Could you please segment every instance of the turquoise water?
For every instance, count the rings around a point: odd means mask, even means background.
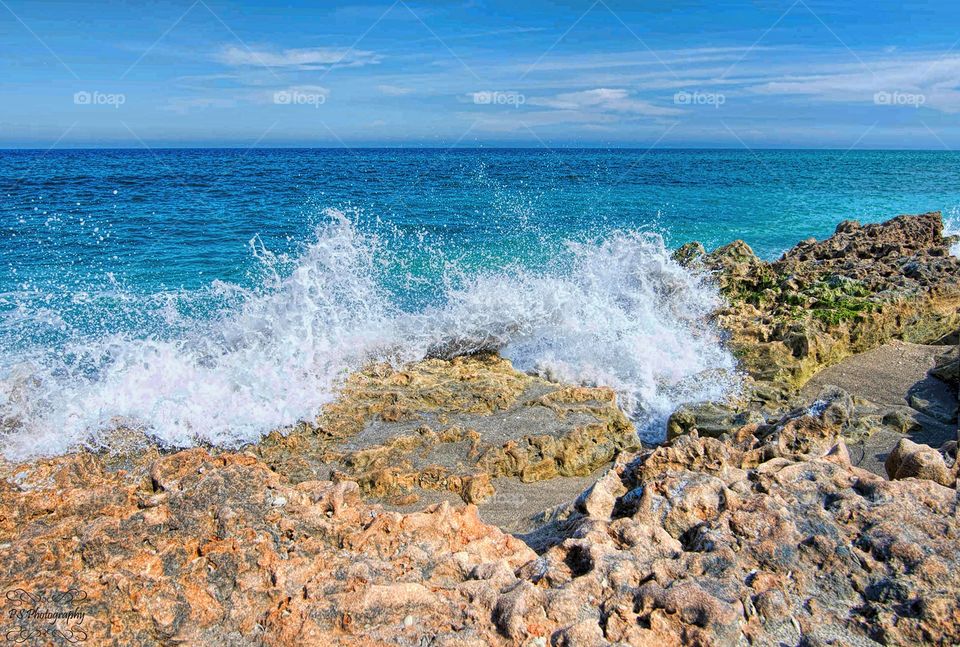
[[[0,414],[4,419],[3,447],[8,454],[58,453],[78,444],[97,444],[117,421],[142,427],[164,445],[237,444],[311,415],[328,400],[342,374],[373,358],[403,361],[451,348],[497,347],[522,368],[556,378],[613,385],[644,437],[656,438],[669,407],[736,389],[734,364],[706,319],[717,297],[706,277],[692,276],[669,263],[668,250],[692,239],[713,247],[739,237],[771,259],[803,238],[828,236],[841,219],[877,221],[902,213],[938,210],[956,220],[960,206],[960,155],[948,152],[525,150],[121,150],[115,151],[0,151]]]

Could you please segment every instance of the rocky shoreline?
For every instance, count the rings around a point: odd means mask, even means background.
[[[340,397],[312,423],[276,433],[238,453],[200,448],[164,454],[135,434],[118,434],[113,453],[71,455],[16,465],[0,461],[0,564],[6,574],[3,634],[28,644],[433,645],[739,645],[903,645],[960,643],[960,525],[956,482],[960,260],[950,255],[940,214],[932,213],[863,226],[847,221],[827,241],[804,241],[773,263],[764,262],[739,240],[712,252],[690,243],[676,252],[678,262],[714,275],[728,303],[716,316],[749,378],[736,400],[683,406],[668,421],[668,443],[642,448],[611,390],[558,384],[521,373],[495,354],[429,360],[399,368],[373,366],[348,378]],[[84,615],[42,623],[30,610]]]

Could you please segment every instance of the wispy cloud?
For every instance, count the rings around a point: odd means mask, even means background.
[[[525,96],[518,93],[502,93],[506,97],[523,97],[523,101],[507,102],[492,101],[490,92],[470,93],[467,98],[478,104],[478,110],[469,114],[469,118],[475,122],[477,130],[494,133],[527,132],[537,127],[572,126],[596,131],[611,132],[624,124],[652,126],[663,122],[665,118],[679,116],[684,112],[673,106],[658,105],[637,97],[630,90],[619,88],[596,88],[587,90],[540,96]],[[504,109],[489,110],[489,106],[497,107],[500,103]]]
[[[376,86],[379,92],[387,96],[396,97],[408,95],[414,92],[414,88],[388,84],[383,84]]]
[[[195,97],[190,98],[182,97],[173,97],[168,100],[166,104],[160,107],[161,110],[170,111],[180,114],[187,114],[197,110],[230,108],[234,108],[238,105],[237,101],[231,98]]]
[[[274,68],[309,69],[326,69],[332,66],[343,67],[353,67],[379,63],[381,58],[377,53],[368,50],[329,48],[305,48],[276,50],[244,48],[230,45],[223,48],[214,56],[217,61],[226,65],[241,67],[264,66]]]
[[[650,102],[633,97],[627,89],[597,88],[589,90],[557,94],[551,97],[531,97],[526,100],[527,104],[568,111],[594,111],[636,114],[652,116],[664,116],[680,114],[681,111],[674,108],[656,105]]]
[[[918,53],[909,54],[889,50],[862,53],[860,60],[838,60],[835,53],[827,51],[776,50],[771,48],[761,56],[740,62],[732,69],[717,65],[718,60],[733,50],[688,50],[685,57],[666,51],[660,56],[671,61],[671,70],[651,68],[648,61],[620,55],[576,63],[572,66],[597,66],[591,74],[567,74],[560,80],[547,73],[542,79],[532,75],[518,91],[527,93],[527,104],[558,109],[604,109],[618,112],[657,115],[675,114],[668,103],[673,90],[722,91],[730,97],[777,100],[795,105],[798,98],[805,102],[873,104],[877,93],[908,93],[924,97],[923,108],[950,114],[960,113],[960,54]],[[568,91],[554,95],[533,97],[533,88],[551,88]]]
[[[711,63],[735,62],[743,59],[745,53],[760,54],[781,49],[762,47],[751,48],[745,47],[708,47],[704,48],[641,50],[618,52],[581,52],[575,55],[552,55],[539,63],[530,74],[568,73],[580,70],[592,70],[634,68],[651,68],[670,73],[675,69]],[[513,62],[506,69],[516,72],[525,72],[529,67],[529,63]]]
[[[923,106],[947,113],[960,113],[960,56],[907,58],[872,60],[868,68],[854,63],[822,68],[813,67],[807,74],[784,74],[745,88],[750,92],[762,95],[801,95],[808,99],[836,102],[861,103],[874,101],[874,95],[879,92],[896,93],[909,93],[924,97]]]

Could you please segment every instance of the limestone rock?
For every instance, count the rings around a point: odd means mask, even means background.
[[[162,457],[144,468],[145,479],[124,471],[109,471],[101,459],[86,453],[18,467],[19,480],[0,480],[0,561],[7,589],[43,595],[75,589],[84,593],[72,606],[86,614],[82,625],[59,620],[61,628],[82,630],[86,644],[146,644],[319,645],[417,644],[423,636],[435,637],[442,644],[496,644],[504,641],[489,620],[498,588],[471,591],[472,573],[506,571],[506,585],[516,581],[512,571],[537,557],[524,543],[481,522],[473,505],[455,509],[446,503],[403,516],[361,503],[356,482],[305,481],[294,485],[252,456],[231,453],[215,456],[199,448]],[[11,620],[8,597],[4,611],[4,631],[37,628],[28,618]]]
[[[960,347],[952,349],[938,358],[935,367],[930,370],[930,374],[950,384],[956,388],[960,389]]]
[[[111,470],[102,457],[84,454],[0,467],[0,561],[8,586],[35,595],[74,590],[73,598],[56,597],[59,610],[77,609],[86,614],[82,629],[89,644],[379,645],[848,644],[952,644],[960,640],[960,520],[955,513],[957,492],[925,477],[940,479],[941,464],[905,442],[890,462],[898,476],[914,464],[913,477],[889,482],[851,466],[829,407],[804,409],[727,434],[724,440],[688,433],[661,447],[623,458],[555,524],[539,556],[523,542],[481,522],[475,506],[438,505],[403,515],[363,503],[358,485],[350,480],[292,482],[251,454],[211,454],[201,448],[145,460],[130,470]],[[31,629],[29,618],[16,618],[4,607],[5,632]]]
[[[854,416],[855,410],[853,399],[847,391],[832,385],[826,385],[821,390],[812,407],[825,422],[838,427],[842,427],[848,424]]]
[[[576,622],[577,635],[604,636],[588,644],[876,644],[950,644],[960,633],[956,539],[960,524],[953,512],[955,492],[934,482],[918,480],[888,482],[851,466],[844,445],[821,417],[808,413],[788,416],[760,434],[742,433],[726,442],[691,434],[639,456],[620,474],[627,493],[619,498],[612,518],[584,516],[569,523],[569,538],[543,554],[541,569],[549,598],[571,588],[601,601],[601,620]]]
[[[915,443],[903,437],[886,459],[885,467],[890,479],[899,479],[912,478],[927,479],[952,488],[957,481],[957,466],[948,467],[941,453],[929,446]]]
[[[608,518],[612,516],[615,503],[619,497],[626,493],[617,469],[612,469],[600,478],[578,498],[575,504],[577,510],[595,518]]]
[[[763,415],[753,411],[740,411],[737,407],[722,403],[709,402],[696,404],[683,405],[676,410],[667,421],[667,438],[672,439],[695,430],[702,436],[718,437],[752,423],[763,423]]]
[[[950,255],[940,212],[913,216],[901,216],[880,224],[861,225],[850,220],[839,225],[834,235],[823,241],[805,240],[772,264],[759,260],[741,240],[703,256],[702,265],[713,272],[730,305],[718,312],[718,322],[732,333],[731,345],[745,367],[756,379],[793,387],[800,386],[822,367],[836,363],[848,355],[869,350],[895,338],[922,344],[944,339],[960,325],[960,260]]]
[[[365,497],[396,502],[413,500],[426,491],[452,492],[469,503],[482,503],[495,495],[494,477],[514,477],[526,483],[559,477],[584,476],[611,462],[621,452],[641,447],[633,426],[618,407],[613,389],[564,386],[516,371],[506,359],[488,353],[450,359],[430,359],[403,367],[375,366],[350,377],[338,399],[324,410],[314,425],[302,425],[285,433],[275,433],[249,450],[295,480],[328,479],[332,473],[358,482]]]
[[[696,267],[702,264],[703,257],[706,256],[706,251],[703,245],[698,242],[691,242],[683,245],[672,254],[673,259],[685,267]]]

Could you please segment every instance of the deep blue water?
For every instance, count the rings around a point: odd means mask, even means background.
[[[577,290],[616,280],[609,276],[573,268],[568,240],[602,245],[617,231],[659,233],[669,248],[697,239],[710,248],[742,237],[763,257],[772,258],[805,237],[826,237],[843,218],[875,222],[899,214],[940,210],[955,220],[960,206],[960,154],[948,152],[529,150],[267,150],[200,150],[0,151],[0,379],[40,369],[47,384],[45,398],[56,398],[64,379],[103,380],[105,368],[118,363],[117,344],[164,341],[182,345],[199,334],[210,336],[209,322],[235,318],[250,302],[284,290],[283,282],[293,275],[310,288],[286,299],[301,302],[297,317],[310,319],[315,297],[342,302],[349,312],[323,315],[326,329],[351,330],[359,326],[351,300],[363,291],[353,283],[335,284],[329,277],[343,272],[365,279],[386,319],[440,307],[479,274],[576,273]],[[246,343],[263,326],[277,336],[275,323],[260,322],[193,359],[201,364]],[[327,209],[338,209],[355,230],[347,238],[317,234],[332,221]],[[648,359],[640,359],[627,372],[604,365],[589,368],[634,383]],[[624,319],[656,340],[648,318],[633,308]],[[534,352],[556,359],[558,340],[548,334]],[[632,289],[604,296],[608,305],[637,297]],[[497,303],[473,308],[487,307],[491,322],[498,322]],[[117,415],[134,415],[150,404],[141,403]],[[0,413],[15,397],[0,392]],[[603,331],[611,339],[624,339],[623,330]],[[617,246],[616,263],[631,255]],[[340,332],[323,348],[343,342]],[[229,388],[248,388],[240,377]]]
[[[827,236],[841,219],[881,220],[898,214],[940,210],[955,215],[960,207],[960,153],[944,152],[529,150],[259,150],[212,150],[0,151],[0,265],[7,269],[0,278],[0,293],[18,292],[24,285],[98,291],[109,272],[134,292],[201,287],[216,279],[245,282],[253,260],[248,243],[256,234],[272,252],[293,252],[308,237],[324,207],[359,210],[365,228],[419,233],[464,257],[466,264],[542,263],[556,253],[559,241],[603,234],[612,229],[656,229],[671,246],[698,239],[709,248],[742,237],[763,257],[773,257],[803,238]],[[418,245],[411,235],[404,246]]]

